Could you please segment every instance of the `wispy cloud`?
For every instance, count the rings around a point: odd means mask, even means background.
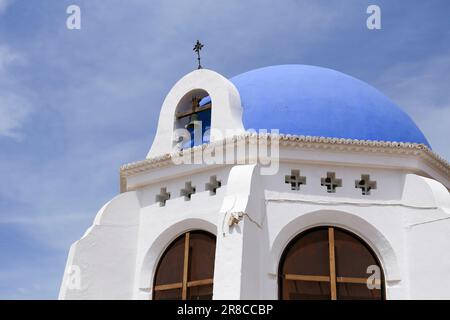
[[[14,72],[11,72],[10,68],[14,66],[23,64],[25,60],[23,56],[14,51],[6,45],[0,45],[0,137],[2,136],[16,139],[20,139],[22,136],[20,130],[24,122],[31,111],[29,103],[25,97],[21,96],[21,86],[17,82]],[[0,1],[0,10],[2,5]]]
[[[12,51],[8,46],[4,45],[0,45],[0,71],[5,72],[5,69],[10,65],[14,63],[19,61],[23,61],[23,56],[22,56],[17,53]],[[1,8],[1,3],[0,6]]]
[[[25,120],[29,114],[31,109],[27,100],[11,92],[0,92],[0,136],[2,136],[17,139],[15,140],[19,140],[24,136],[20,130]]]
[[[433,108],[450,108],[450,97],[449,93],[450,87],[450,51],[449,53],[428,57],[422,60],[417,60],[413,62],[395,64],[390,68],[381,74],[378,82],[391,97],[400,101],[408,108],[413,111],[420,110],[426,112]]]
[[[379,87],[408,112],[423,131],[431,143],[434,150],[450,161],[450,144],[448,138],[450,135],[450,127],[447,122],[450,117],[450,53],[427,57],[422,60],[417,60],[413,62],[395,64],[390,68],[381,74],[377,82]]]
[[[7,8],[12,2],[12,0],[0,0],[0,13],[4,12]]]

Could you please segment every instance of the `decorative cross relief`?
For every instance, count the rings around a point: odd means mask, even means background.
[[[306,177],[304,176],[300,176],[300,170],[291,170],[291,175],[286,175],[285,178],[285,183],[291,185],[291,190],[300,190],[300,185],[302,185],[306,184]]]
[[[191,185],[193,184],[189,181],[190,182],[185,182],[185,186],[184,189],[181,189],[180,194],[180,196],[184,196],[184,200],[186,201],[190,201],[191,199],[192,194],[195,194],[196,192],[196,187]]]
[[[218,181],[216,176],[211,176],[209,182],[205,184],[205,190],[209,190],[210,191],[210,195],[214,195],[216,194],[216,190],[221,187],[221,181]]]
[[[361,180],[356,180],[355,183],[355,188],[360,188],[362,191],[362,195],[370,195],[370,190],[378,188],[377,187],[376,181],[371,181],[370,179],[370,175],[366,174],[362,174],[361,176]]]
[[[165,206],[166,202],[166,201],[170,199],[170,192],[167,192],[166,188],[165,187],[160,189],[160,194],[156,195],[156,202],[158,202],[160,207]]]
[[[329,193],[335,193],[337,187],[342,187],[342,179],[336,179],[335,174],[334,172],[327,172],[327,177],[325,178],[321,178],[321,186],[326,186],[328,194]]]

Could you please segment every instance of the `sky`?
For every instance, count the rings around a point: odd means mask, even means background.
[[[197,67],[192,47],[198,38],[204,43],[202,65],[229,77],[260,67],[279,64],[306,64],[324,66],[349,74],[378,88],[399,105],[410,115],[427,137],[435,152],[450,161],[450,25],[448,0],[385,0],[275,0],[231,0],[223,1],[201,0],[126,0],[39,0],[0,0],[0,299],[57,299],[69,248],[91,224],[98,210],[119,192],[119,168],[122,164],[144,159],[152,142],[162,101],[177,80]],[[67,7],[73,3],[81,8],[81,30],[70,30],[66,28]],[[366,9],[372,3],[381,8],[381,30],[368,30]]]

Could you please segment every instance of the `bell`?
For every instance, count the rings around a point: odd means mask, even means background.
[[[189,129],[194,128],[196,124],[194,123],[199,122],[199,119],[198,114],[195,113],[191,115],[189,120],[188,124],[185,125],[185,129]]]

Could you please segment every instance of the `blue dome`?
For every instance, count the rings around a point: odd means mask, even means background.
[[[366,140],[418,143],[430,146],[424,135],[408,115],[389,99],[379,91],[366,83],[345,74],[326,68],[303,65],[280,65],[257,69],[241,74],[229,79],[237,88],[240,94],[243,110],[243,121],[245,129],[278,129],[281,134],[285,134]]]

